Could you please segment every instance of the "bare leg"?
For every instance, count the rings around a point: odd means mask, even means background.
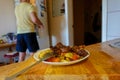
[[[19,52],[19,62],[20,62],[24,61],[26,56],[26,52]]]
[[[30,55],[33,56],[35,52],[31,52]]]

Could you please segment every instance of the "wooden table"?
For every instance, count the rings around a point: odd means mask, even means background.
[[[113,48],[109,46],[109,43],[114,41],[116,40],[111,40],[113,41],[102,42],[104,43],[99,43],[87,46],[86,45],[86,49],[90,52],[90,54],[89,58],[83,61],[76,64],[65,66],[54,66],[42,63],[40,63],[37,65],[36,65],[16,78],[13,80],[120,80],[120,49]],[[28,65],[29,65],[36,60],[33,59],[33,57],[29,57],[26,61],[20,63],[16,63],[1,67],[0,68],[0,80],[4,80],[5,78],[5,77],[9,76],[22,69]]]
[[[12,47],[15,47],[16,45],[16,43],[14,42],[12,43],[6,43],[0,44],[0,50],[6,48],[10,49],[8,50],[11,51],[12,51]]]

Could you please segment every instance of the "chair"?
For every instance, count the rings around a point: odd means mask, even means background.
[[[19,56],[19,53],[17,52],[10,52],[5,54],[4,53],[4,58],[9,58],[9,63],[13,63],[19,61],[15,59],[15,58]]]

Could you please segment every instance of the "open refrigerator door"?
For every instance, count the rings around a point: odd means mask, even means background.
[[[48,25],[47,12],[47,5],[46,0],[36,0],[35,3],[36,8],[37,6],[38,15],[39,19],[40,19],[44,26],[44,28],[40,28],[42,29],[38,28],[36,29],[37,35],[38,40],[40,49],[44,49],[49,47],[49,38],[48,29]]]

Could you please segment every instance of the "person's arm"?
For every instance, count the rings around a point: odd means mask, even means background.
[[[37,16],[37,14],[35,12],[31,12],[30,15],[32,22],[38,26],[39,28],[43,28],[43,24],[42,23]]]

